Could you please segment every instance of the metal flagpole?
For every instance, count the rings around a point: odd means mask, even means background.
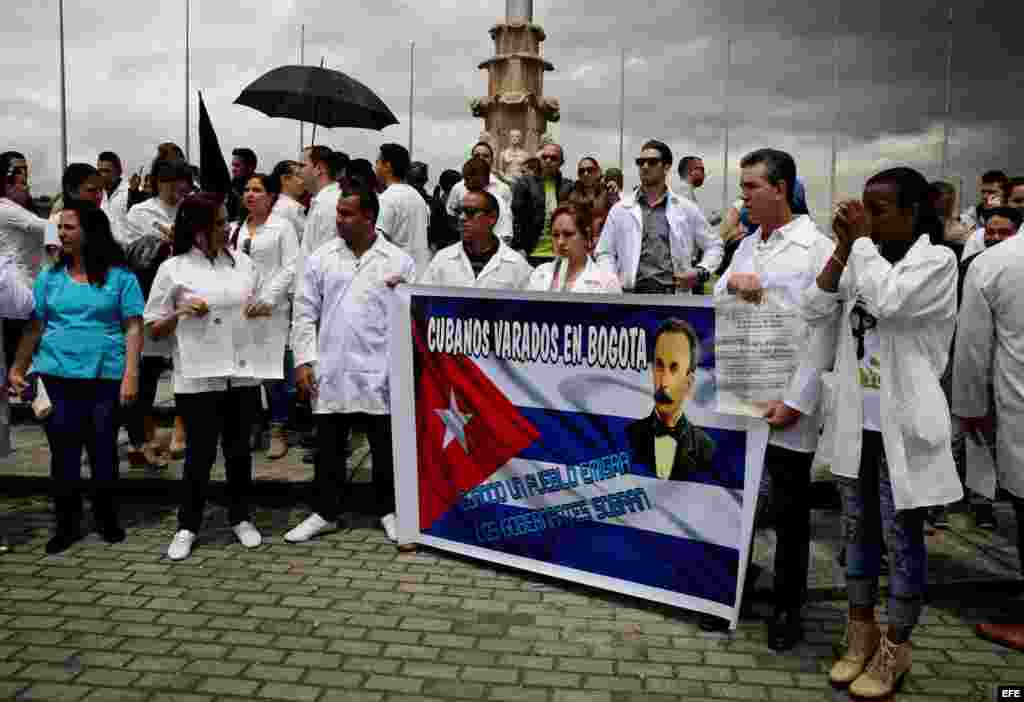
[[[619,136],[619,168],[624,171],[624,126],[625,104],[625,49],[622,49],[620,56],[620,113]]]
[[[729,119],[728,89],[731,59],[732,38],[727,38],[726,47],[726,67],[724,79],[722,85],[722,94],[723,106],[722,110],[723,132],[723,200],[722,213],[728,212],[730,198],[729,197],[729,161],[728,163],[730,130]]]
[[[830,173],[829,188],[830,194],[829,208],[830,213],[836,204],[837,186],[838,119],[840,108],[839,81],[839,64],[840,48],[838,31],[841,25],[841,4],[837,1],[835,29],[836,33],[833,40],[833,88],[834,114],[831,138]]]
[[[410,159],[412,159],[413,153],[413,119],[414,97],[414,74],[415,42],[410,42],[410,85],[409,108],[409,125],[408,148]]]
[[[301,24],[300,45],[300,52],[299,61],[300,65],[304,65],[305,35],[305,25]],[[299,141],[299,148],[298,153],[302,154],[305,147],[304,138],[304,122],[300,120]]]
[[[954,34],[953,15],[953,6],[949,6],[948,18],[949,30],[945,81],[946,83],[945,118],[943,128],[943,138],[941,158],[941,176],[944,181],[947,177],[948,163],[949,135],[951,125],[952,109],[952,67]]]
[[[186,93],[185,118],[186,125],[185,132],[185,151],[186,161],[190,161],[190,56],[190,0],[185,0],[185,95]]]
[[[59,42],[60,64],[60,84],[61,130],[61,174],[66,170],[68,158],[67,155],[67,121],[66,98],[65,50],[64,29],[64,7],[63,0],[59,0]]]

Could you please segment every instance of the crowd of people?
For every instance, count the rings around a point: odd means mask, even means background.
[[[158,466],[184,456],[179,526],[166,551],[171,561],[188,558],[200,532],[209,478],[220,445],[225,459],[230,523],[239,541],[250,549],[263,541],[249,514],[254,428],[267,430],[267,458],[279,459],[290,451],[287,427],[312,424],[315,498],[310,515],[283,536],[300,543],[337,528],[347,505],[346,459],[353,432],[365,432],[372,456],[375,510],[388,537],[397,541],[388,374],[388,297],[402,284],[575,293],[712,295],[715,300],[772,301],[798,311],[790,330],[799,347],[788,389],[764,414],[771,431],[764,464],[770,499],[756,526],[776,529],[774,613],[767,623],[769,647],[790,650],[802,637],[801,613],[808,585],[812,457],[829,462],[841,493],[849,608],[843,651],[829,675],[831,682],[869,700],[889,695],[912,665],[912,632],[922,613],[927,567],[924,524],[945,525],[947,507],[968,498],[979,528],[995,528],[992,500],[964,487],[976,461],[987,466],[989,484],[1004,489],[1014,509],[1024,563],[1024,481],[1021,461],[1024,403],[1024,309],[1016,299],[1024,278],[1024,238],[1017,236],[1024,213],[1024,180],[993,171],[981,176],[979,202],[960,214],[954,188],[907,167],[884,170],[866,181],[862,196],[836,203],[829,232],[810,216],[794,159],[782,150],[760,149],[741,158],[741,197],[721,216],[706,214],[696,198],[705,176],[702,158],[688,155],[676,165],[669,145],[650,139],[635,157],[639,186],[626,191],[620,169],[603,169],[592,154],[577,160],[576,181],[565,175],[563,147],[548,141],[515,178],[498,171],[490,143],[477,142],[461,172],[445,171],[428,194],[429,169],[398,144],[383,144],[372,163],[317,145],[263,173],[251,148],[233,150],[230,193],[202,192],[179,147],[162,143],[146,175],[125,176],[117,154],[103,151],[95,164],[70,164],[48,220],[33,211],[23,155],[3,153],[0,211],[0,310],[11,393],[34,399],[49,440],[56,530],[46,552],[59,553],[81,538],[83,447],[91,470],[91,502],[98,531],[108,543],[127,538],[117,518],[118,430],[128,429],[132,464]],[[153,404],[159,378],[171,371],[177,420],[169,457],[154,440]],[[1024,651],[1024,625],[985,624],[978,633]],[[879,576],[888,569],[888,626],[878,625]],[[723,628],[723,621],[705,616],[703,628]]]

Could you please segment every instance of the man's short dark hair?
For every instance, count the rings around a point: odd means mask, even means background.
[[[765,176],[769,183],[776,186],[781,182],[785,182],[787,191],[787,200],[791,209],[797,209],[795,193],[797,172],[795,161],[791,155],[784,151],[767,148],[752,151],[742,158],[740,162],[741,168],[748,168],[763,163],[767,167]]]
[[[1013,207],[1001,206],[988,211],[988,216],[986,221],[990,222],[993,217],[999,216],[1010,220],[1015,228],[1019,229],[1024,219],[1024,214],[1019,210]]]
[[[380,209],[378,196],[373,190],[360,181],[353,184],[349,184],[342,192],[341,197],[345,199],[352,197],[358,197],[360,210],[365,214],[371,214],[371,221],[375,223],[377,221]]]
[[[688,171],[691,163],[695,161],[702,161],[702,157],[689,155],[681,159],[678,165],[678,172],[681,178],[685,180],[688,176]]]
[[[492,146],[488,142],[484,141],[479,141],[471,148],[471,153],[476,150],[477,146],[483,146],[487,148],[491,156],[492,160],[494,159],[494,151]]]
[[[120,158],[115,152],[109,151],[104,151],[99,154],[96,162],[101,162],[106,161],[114,164],[118,170],[122,169],[122,164]]]
[[[479,157],[473,157],[466,162],[463,167],[462,172],[463,179],[472,176],[476,176],[488,179],[491,172],[491,167],[486,160]]]
[[[698,363],[700,351],[699,340],[696,332],[690,324],[684,320],[676,318],[670,318],[660,324],[655,333],[653,342],[650,350],[652,361],[654,356],[657,342],[661,335],[668,333],[685,334],[689,343],[690,359],[688,372],[694,372]],[[645,146],[644,148],[654,148]]]
[[[653,149],[657,150],[663,163],[670,166],[673,162],[673,155],[669,146],[664,142],[657,140],[649,140],[641,146],[641,151],[649,149]]]
[[[328,175],[333,181],[337,176],[337,161],[333,152],[329,147],[321,145],[307,146],[305,150],[310,161],[313,165],[322,164],[327,170]]]
[[[424,187],[429,179],[429,169],[426,163],[418,161],[411,162],[407,179],[410,184],[420,187]]]
[[[254,170],[257,166],[257,157],[254,151],[247,147],[240,147],[232,150],[232,156],[238,158],[249,168]]]
[[[1008,178],[1005,172],[998,170],[991,170],[982,174],[981,181],[983,184],[992,183],[999,183],[1001,184],[1007,182]]]
[[[67,166],[62,176],[62,190],[65,200],[77,199],[77,193],[80,187],[90,178],[98,175],[98,171],[91,164],[81,163],[72,163]]]
[[[393,173],[394,177],[400,180],[405,180],[410,166],[410,155],[407,149],[402,145],[393,143],[383,144],[380,148],[380,160],[389,164]]]

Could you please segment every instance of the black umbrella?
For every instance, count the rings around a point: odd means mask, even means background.
[[[380,130],[399,121],[380,98],[362,83],[338,71],[313,66],[287,65],[271,70],[248,86],[234,102],[258,110],[271,117],[283,117],[320,125],[327,128],[352,127]]]

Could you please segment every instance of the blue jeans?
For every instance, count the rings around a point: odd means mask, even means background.
[[[118,478],[119,458],[117,448],[117,436],[120,414],[120,380],[80,379],[43,375],[41,377],[52,405],[52,413],[45,419],[45,429],[51,453],[51,475],[56,493],[68,489],[81,480],[82,453],[83,447],[88,455],[94,482],[111,482]]]
[[[847,579],[849,604],[856,607],[874,607],[878,599],[878,583],[884,531],[890,566],[888,618],[891,624],[909,631],[917,622],[923,608],[923,598],[927,575],[927,556],[924,533],[925,509],[895,510],[888,465],[880,432],[864,431],[862,455],[859,476],[856,480],[840,479],[843,502],[842,522],[847,544]]]
[[[267,380],[262,383],[267,395],[271,424],[285,424],[289,420],[294,402],[297,393],[294,378],[294,365],[292,349],[286,347],[283,360],[284,370],[284,378],[280,380]]]

